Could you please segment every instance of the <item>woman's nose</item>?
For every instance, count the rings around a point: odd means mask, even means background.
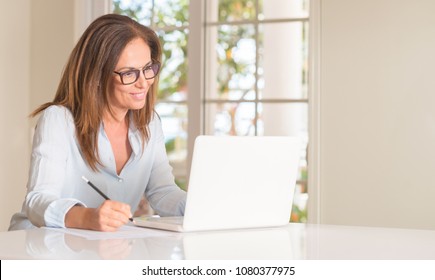
[[[146,79],[143,71],[140,71],[139,77],[135,84],[137,87],[142,88],[147,87],[145,86],[150,86],[154,81],[154,79]]]

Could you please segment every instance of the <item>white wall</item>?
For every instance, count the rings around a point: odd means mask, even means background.
[[[64,67],[74,44],[74,1],[68,0],[32,0],[31,31],[31,69],[30,110],[34,109],[40,105],[53,99]],[[37,120],[35,119],[32,124]]]
[[[317,137],[319,165],[312,167],[318,171],[318,183],[313,188],[320,204],[318,213],[313,212],[321,223],[435,229],[435,69],[435,0],[406,1],[402,0],[322,0],[320,10],[320,30],[318,38],[319,54],[313,54],[320,66],[315,86],[318,96],[314,98],[320,110],[318,121],[313,124],[319,128]]]
[[[0,141],[0,230],[6,230],[11,216],[19,207],[24,196],[28,165],[29,140],[27,115],[29,111],[29,88],[30,74],[29,70],[30,60],[30,0],[11,1],[0,0],[0,5],[2,9],[2,15],[0,19],[0,125],[1,132]]]
[[[0,126],[1,130],[0,145],[0,173],[2,180],[0,187],[0,231],[7,229],[11,215],[15,212],[19,211],[25,194],[30,156],[30,134],[36,120],[29,120],[27,117],[30,112],[42,103],[52,100],[63,68],[74,43],[74,1],[66,0],[24,0],[14,1],[0,0],[0,5],[3,12],[0,18],[0,74]]]

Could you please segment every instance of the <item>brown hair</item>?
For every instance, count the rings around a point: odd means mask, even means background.
[[[104,110],[110,110],[108,103],[113,73],[122,51],[129,42],[139,37],[150,47],[152,60],[161,62],[162,49],[158,38],[155,32],[149,28],[140,24],[129,17],[115,14],[109,14],[100,17],[91,23],[79,40],[71,54],[65,68],[53,101],[42,105],[32,112],[30,116],[34,117],[51,105],[60,105],[69,109],[73,116],[76,129],[76,134],[84,159],[92,170],[97,171],[97,165],[102,166],[98,152],[98,133],[102,120]],[[142,136],[142,146],[149,138],[148,126],[153,116],[158,80],[157,75],[147,95],[144,108],[137,110],[132,110],[132,120]]]

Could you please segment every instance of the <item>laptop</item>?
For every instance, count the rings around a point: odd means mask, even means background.
[[[198,136],[195,141],[184,217],[140,217],[134,218],[134,225],[180,232],[252,228],[282,226],[289,223],[300,158],[301,142],[299,138],[284,136]]]

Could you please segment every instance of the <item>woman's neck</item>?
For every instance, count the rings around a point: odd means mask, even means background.
[[[108,125],[116,127],[122,126],[126,124],[128,125],[128,110],[124,112],[118,112],[114,111],[110,112],[107,110],[103,117],[103,121],[105,125]]]

